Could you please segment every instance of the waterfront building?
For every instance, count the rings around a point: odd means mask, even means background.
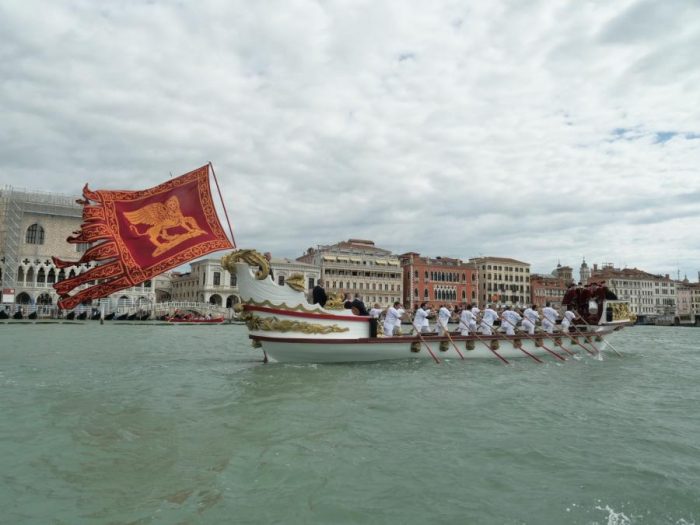
[[[269,261],[274,281],[280,285],[284,285],[287,279],[293,276],[298,275],[302,275],[305,288],[304,292],[308,294],[317,283],[320,277],[320,269],[314,265],[298,261],[285,258],[272,258]]]
[[[696,325],[700,319],[700,275],[698,283],[693,283],[688,285],[690,289],[691,299],[691,307],[692,313],[695,319]]]
[[[241,302],[238,290],[236,274],[232,274],[222,267],[220,258],[206,258],[190,263],[190,272],[182,273],[172,272],[171,300],[175,302],[190,302],[207,303],[217,306],[231,308],[236,304]]]
[[[359,292],[367,306],[378,303],[384,308],[402,299],[402,274],[399,259],[388,250],[377,247],[372,240],[351,239],[330,245],[320,245],[315,248],[310,248],[301,256],[295,260],[317,267],[325,283],[326,292],[330,294],[341,292],[354,294]]]
[[[69,278],[89,270],[96,263],[87,263],[60,269],[54,266],[51,255],[67,260],[78,260],[87,248],[88,244],[70,244],[65,241],[74,231],[79,230],[82,220],[82,206],[75,202],[78,197],[54,193],[18,189],[8,186],[0,190],[0,290],[3,302],[46,306],[55,305],[58,299],[52,285],[56,282]],[[91,306],[104,306],[107,311],[122,306],[145,306],[153,303],[157,297],[151,280],[140,285],[119,291]],[[158,280],[162,289],[167,289],[167,275]],[[84,289],[89,283],[77,289]]]
[[[564,295],[570,285],[574,284],[573,273],[573,269],[568,266],[563,266],[559,262],[556,268],[549,274],[532,274],[530,278],[531,290],[531,295],[530,302],[540,307],[544,307],[548,301],[553,308],[561,308]]]
[[[544,307],[549,302],[552,308],[559,309],[562,305],[562,301],[567,288],[567,284],[565,284],[565,280],[554,275],[538,274],[532,274],[530,278],[531,290],[531,303],[536,305],[540,308]]]
[[[589,267],[584,258],[580,267],[580,272],[579,283],[584,284],[588,283],[591,275],[591,271]]]
[[[478,272],[474,264],[465,262],[459,259],[438,256],[437,258],[422,257],[417,252],[408,252],[399,256],[400,261],[403,272],[403,303],[406,308],[413,309],[422,302],[430,302],[434,305],[445,304],[452,307],[477,302],[478,278]]]
[[[693,310],[692,297],[692,287],[687,278],[685,280],[676,282],[676,317],[679,324],[688,324],[696,322]]]
[[[670,278],[669,274],[661,275],[652,274],[635,268],[616,269],[612,263],[604,263],[600,268],[594,263],[589,282],[602,282],[615,293],[620,300],[629,301],[631,311],[643,322],[652,322],[661,316],[675,315],[676,306],[676,283]]]
[[[573,268],[566,266],[562,266],[559,262],[556,268],[552,271],[552,275],[561,281],[565,287],[571,284],[575,284],[573,277]]]
[[[530,280],[530,264],[510,258],[496,257],[479,257],[469,259],[470,263],[474,264],[478,271],[478,293],[477,297],[480,308],[488,304],[500,305],[523,306],[530,302],[531,297]]]

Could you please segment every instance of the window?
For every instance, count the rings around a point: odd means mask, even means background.
[[[221,284],[221,273],[219,272],[214,272],[213,275],[213,283],[216,287],[217,286]]]
[[[283,275],[279,275],[281,276],[278,276],[278,284],[280,285],[284,285],[285,281],[285,277]]]
[[[313,277],[309,277],[308,280],[308,289],[310,290],[314,288],[315,286],[315,281]],[[232,286],[234,286],[233,283]],[[234,277],[233,275],[232,278]]]
[[[230,286],[233,287],[237,286],[237,278],[236,274],[231,274],[230,277]],[[313,288],[313,285],[312,286]]]
[[[26,240],[25,238],[27,244],[38,244],[40,245],[44,244],[44,229],[39,225],[35,223],[28,227],[26,234]]]

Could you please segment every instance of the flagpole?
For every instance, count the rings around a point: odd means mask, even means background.
[[[235,249],[236,245],[235,239],[230,221],[228,215],[227,211],[220,189],[219,185],[218,180],[215,173],[212,162],[210,160],[209,165],[212,172],[215,182],[216,186],[223,208],[229,229],[231,236],[231,240]]]

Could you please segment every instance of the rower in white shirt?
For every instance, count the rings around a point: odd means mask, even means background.
[[[567,305],[567,309],[564,314],[562,320],[561,324],[561,328],[563,332],[569,332],[569,328],[573,322],[576,316],[572,309],[572,305]]]
[[[414,328],[417,333],[423,333],[427,332],[426,325],[429,329],[429,324],[427,318],[430,312],[427,303],[423,302],[416,310],[414,317],[413,324]]]
[[[451,317],[451,313],[449,309],[443,304],[438,311],[438,331],[439,335],[444,336],[448,329],[447,326]]]
[[[502,323],[502,327],[505,329],[506,335],[515,335],[515,329],[518,323],[521,321],[522,317],[509,306],[505,306],[505,308],[501,315]]]
[[[531,305],[533,306],[527,308],[523,313],[523,318],[522,325],[523,329],[527,330],[529,335],[534,335],[535,329],[536,324],[539,319],[539,314],[536,309],[536,305]]]
[[[487,305],[483,312],[481,323],[481,330],[482,334],[487,335],[492,335],[493,323],[498,317],[498,313],[489,306],[491,305]]]
[[[473,324],[474,330],[476,327],[476,323],[472,312],[471,305],[466,305],[468,306],[461,311],[460,316],[459,329],[462,336],[468,336]]]
[[[555,309],[551,307],[551,303],[547,302],[545,307],[543,310],[543,314],[542,325],[544,330],[548,333],[553,333],[556,322],[560,314]]]
[[[388,308],[386,314],[383,327],[385,336],[389,337],[393,336],[394,330],[395,329],[397,320],[400,322],[401,313],[400,312],[400,304],[398,301],[393,304],[393,306]]]

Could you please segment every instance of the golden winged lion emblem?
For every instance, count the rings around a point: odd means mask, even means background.
[[[156,247],[152,254],[153,257],[159,256],[183,242],[191,238],[206,234],[199,226],[194,218],[184,216],[181,210],[179,201],[176,196],[172,196],[163,203],[153,203],[131,212],[124,212],[124,215],[129,222],[131,231],[140,236],[147,236],[152,244]],[[183,228],[185,232],[172,234],[167,231],[172,228]],[[137,225],[149,225],[145,232],[139,232]]]

